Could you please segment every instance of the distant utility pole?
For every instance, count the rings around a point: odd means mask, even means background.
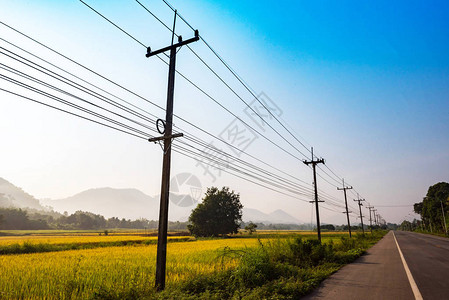
[[[158,234],[156,273],[156,279],[155,286],[158,291],[165,289],[166,262],[168,218],[169,194],[171,155],[171,151],[172,139],[183,136],[183,133],[172,134],[173,108],[174,90],[176,57],[177,49],[188,44],[199,40],[199,35],[198,30],[195,30],[195,36],[183,42],[181,36],[178,37],[178,44],[173,44],[175,33],[175,29],[177,14],[176,9],[175,11],[173,27],[171,45],[153,52],[148,46],[146,57],[148,58],[155,55],[163,53],[170,50],[170,53],[167,98],[166,116],[165,121],[158,119],[156,123],[158,131],[164,136],[149,139],[150,142],[164,141],[163,152],[163,164],[161,190],[160,207]],[[162,130],[159,126],[163,126]]]
[[[377,222],[377,209],[373,209],[374,224],[377,226],[378,225]]]
[[[448,235],[448,233],[446,221],[445,215],[443,207],[443,204],[440,198],[441,207],[442,211],[442,216],[445,229],[445,234]]]
[[[353,188],[352,186],[350,187],[345,186],[344,179],[343,180],[343,188],[338,188],[337,186],[337,190],[343,190],[344,192],[345,202],[346,212],[347,220],[348,224],[349,236],[352,237],[351,233],[351,229],[349,215],[348,207],[347,202],[347,195],[346,191],[347,189],[351,189]]]
[[[318,201],[317,183],[316,176],[316,164],[322,163],[323,164],[325,163],[323,159],[314,160],[313,150],[313,146],[311,149],[312,159],[311,161],[304,160],[303,163],[307,165],[312,164],[313,171],[314,185],[314,191],[315,199],[314,201],[310,201],[311,203],[315,202],[316,210],[317,227],[318,239],[321,244],[321,233],[320,226],[319,211],[319,207],[318,202],[325,202],[323,201]]]
[[[361,221],[363,235],[365,234],[364,230],[363,219],[361,207],[364,205],[360,202],[365,201],[365,199],[360,199],[359,194],[358,196],[358,200],[354,199],[354,201],[358,202],[359,209]]]
[[[371,215],[372,209],[375,207],[371,206],[366,207],[369,209],[369,213],[370,219],[369,217],[370,223],[370,230],[372,235],[372,230],[373,232],[372,227],[373,227],[372,224],[372,213]]]

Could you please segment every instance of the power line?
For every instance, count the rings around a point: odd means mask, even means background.
[[[46,106],[65,112],[70,114],[105,126],[111,128],[115,129],[122,132],[127,133],[140,138],[147,139],[147,137],[143,137],[114,127],[85,117],[65,110],[45,103],[36,100],[4,89],[0,89],[2,90],[17,96],[27,99]],[[237,171],[245,175],[252,177],[261,181],[265,183],[270,183],[270,181],[264,180],[262,180],[258,177],[245,172],[241,172],[241,171],[235,168],[231,168],[231,170]],[[296,199],[300,199],[298,197],[292,196],[282,192],[278,190],[276,190],[269,188],[270,189],[281,193],[285,195],[287,195]],[[48,97],[58,99],[58,97],[51,97],[51,95],[46,93],[40,93]],[[254,183],[262,186],[266,188],[268,188],[267,186],[259,184],[253,181],[249,180],[250,181]],[[243,177],[235,175],[238,177],[241,178]],[[5,77],[2,75],[0,75],[0,77]],[[99,115],[93,114],[97,117]],[[105,120],[110,120],[107,118],[105,118]],[[32,90],[38,92],[36,90],[32,89]],[[236,175],[232,173],[231,173],[229,174]],[[87,110],[83,110],[81,111],[85,111]],[[115,124],[119,124],[121,123],[117,123]],[[133,128],[129,128],[127,129],[131,129]],[[185,150],[185,147],[184,149],[181,150]],[[271,185],[273,185],[272,182]]]
[[[298,152],[305,157],[308,156],[301,151],[291,143],[277,130],[268,122],[245,101],[227,82],[200,57],[191,47],[187,46],[187,47],[215,76],[242,102],[256,115],[287,143]],[[266,109],[268,113],[280,123],[282,127],[286,130],[296,139],[296,138],[278,119],[266,106],[265,104],[261,102],[255,94],[251,91],[248,88],[233,71],[229,67],[229,69],[233,74],[244,86],[261,105]],[[136,0],[142,7],[160,22],[168,29],[170,30],[168,26],[158,18],[147,8],[143,4]],[[297,140],[299,143],[307,149],[304,144]]]
[[[291,136],[307,150],[310,152],[307,146],[306,146],[276,117],[258,98],[255,94],[255,92],[231,66],[221,57],[218,53],[206,40],[201,34],[200,37],[201,39],[210,50],[219,60],[231,73],[247,90],[267,111]],[[203,62],[209,70],[223,82],[231,91],[235,93],[233,89],[225,82],[221,78],[194,50],[189,47],[189,50]],[[343,178],[336,174],[329,166],[325,165],[325,166],[338,180],[335,179],[326,172],[320,168],[328,177],[335,181],[339,184]],[[138,0],[136,0],[139,4],[162,24],[166,28],[171,31],[171,29],[153,13]],[[186,19],[182,15],[177,12],[178,15],[188,27],[189,26],[193,31],[194,29]],[[163,1],[173,12],[175,9],[168,1],[164,0]],[[267,124],[271,127],[270,125],[245,102],[246,105],[251,109]],[[338,188],[338,186],[331,183],[319,175],[321,178],[333,186]],[[300,152],[304,157],[305,155],[295,147],[293,146],[296,150]],[[238,97],[242,100],[240,96],[236,95]],[[284,120],[284,123],[288,124]]]
[[[158,108],[165,112],[165,109],[153,102],[141,96],[120,84],[106,77],[95,71],[76,61],[61,53],[46,45],[18,30],[8,25],[1,21],[0,20],[0,24],[1,24],[10,29],[23,36],[45,48],[50,51],[60,56],[69,61],[99,77],[120,88]]]
[[[177,117],[181,120],[196,128],[201,130],[200,128],[184,119],[178,116],[175,117]],[[97,75],[111,82],[111,80],[107,79],[107,78],[97,73]],[[4,25],[16,31],[18,30],[16,30],[7,25],[2,22],[0,22]],[[126,90],[131,93],[136,94],[127,89],[122,86],[120,86],[122,88]],[[80,65],[80,64],[72,60],[67,57],[64,58],[68,59],[77,64]],[[48,49],[50,49],[49,48],[42,44],[38,42],[40,44]],[[217,138],[220,141],[225,143],[226,142],[222,140]],[[203,130],[202,130],[202,132],[210,134]],[[188,78],[184,77],[187,80],[191,82]],[[291,177],[294,178],[295,178],[296,181],[298,179],[295,177]],[[92,70],[88,69],[92,72],[95,73]],[[119,86],[115,82],[114,84],[118,86]],[[204,93],[206,93],[204,91],[200,90],[201,91]],[[331,176],[326,173],[330,178]],[[149,100],[145,99],[143,100],[147,101]],[[242,152],[244,153],[248,155],[246,152]],[[143,43],[139,43],[142,45],[143,45]],[[332,170],[331,172],[335,174]],[[158,107],[162,109],[164,108]],[[37,42],[36,40],[33,41]],[[279,169],[276,170],[280,171]],[[290,174],[287,175],[291,176]],[[230,145],[229,142],[228,145]],[[299,159],[296,157],[295,157],[295,158]],[[84,66],[83,67],[86,69]],[[215,135],[210,135],[213,136]]]
[[[0,87],[0,90],[19,97],[51,108],[80,118],[100,125],[110,128],[123,133],[142,139],[147,139],[147,137],[143,137],[138,135],[107,124],[94,120],[78,114],[62,109],[40,101],[34,99],[14,92],[4,89]]]
[[[76,98],[85,102],[89,104],[93,104],[92,103],[85,101],[85,100],[75,96],[74,95],[62,90],[51,85],[41,81],[31,76],[25,74],[19,71],[18,75],[34,81],[45,86],[53,89],[57,91]],[[249,166],[254,168],[271,176],[273,176],[273,174],[265,171],[253,165],[247,163],[240,160],[242,162]],[[149,127],[139,123],[136,124],[140,125],[145,126],[145,128],[152,130],[153,129]],[[296,186],[296,188],[304,189],[305,188],[301,187]],[[31,89],[30,86],[24,86],[26,87]],[[296,193],[300,193],[301,192],[295,191]],[[38,90],[37,91],[42,92],[41,90]],[[67,101],[63,103],[67,104]],[[199,140],[199,142],[203,143],[203,142]],[[111,111],[105,110],[109,112]],[[11,69],[15,70],[14,68]],[[37,90],[33,90],[34,91],[36,91]],[[95,105],[95,106],[99,107],[96,105]],[[155,131],[154,128],[153,131]]]
[[[0,79],[2,79],[9,82],[29,90],[61,103],[66,105],[97,117],[101,119],[106,120],[114,124],[118,125],[127,129],[135,132],[141,135],[148,135],[144,132],[127,125],[120,122],[104,116],[98,113],[92,111],[70,102],[54,95],[48,93],[19,81],[13,79],[7,76],[0,74]]]
[[[277,192],[284,195],[291,197],[295,199],[298,199],[304,202],[308,202],[308,200],[304,200],[281,191],[270,188],[262,184],[249,180],[246,178],[234,174],[225,168],[224,167],[220,168],[220,164],[218,167],[214,162],[214,164],[205,162],[205,164],[207,164],[222,171],[236,176],[240,178],[251,182],[269,189]],[[180,148],[186,152],[192,154],[190,155],[186,155],[188,154],[183,153],[183,155],[187,156],[197,161],[199,161],[197,157],[196,159],[195,157],[191,155],[194,155],[205,158],[204,157],[203,155],[202,155],[181,147],[178,145],[174,144],[173,146],[178,149]],[[241,172],[237,169],[231,169],[231,170],[247,175],[249,175],[244,172]],[[178,152],[181,150],[176,150],[172,150]],[[251,177],[255,178],[255,175]],[[270,183],[265,181],[264,181],[266,183]]]
[[[94,84],[93,84],[74,74],[65,70],[43,58],[32,53],[15,44],[0,37],[0,41],[1,40],[18,49],[38,59],[67,74],[103,92],[129,105],[134,108],[139,110],[157,119],[158,118],[157,116],[146,111],[124,99],[113,94],[105,90]]]
[[[183,120],[187,122],[191,125],[199,129],[204,132],[205,132],[211,136],[215,137],[215,135],[213,135],[205,131],[191,123],[184,119]],[[73,74],[62,69],[58,67],[61,70],[65,71],[67,73],[71,74],[71,75],[76,77],[79,78]],[[16,47],[20,48],[20,49],[29,53],[29,52],[23,49],[24,48],[17,47],[19,46],[12,44]],[[234,146],[230,144],[220,139],[220,141],[224,142],[230,146]],[[46,61],[39,57],[36,57],[44,61]],[[243,151],[242,152],[247,154],[248,156],[249,154]],[[263,162],[259,158],[258,161]],[[252,157],[256,159],[258,159],[253,156]],[[58,66],[52,65],[56,67]],[[239,148],[233,147],[237,149]],[[291,178],[295,178],[295,179],[297,178],[293,177]],[[280,171],[282,170],[277,169]],[[288,173],[283,172],[286,174]],[[292,175],[287,174],[290,176]],[[61,76],[58,74],[57,74],[57,75]]]
[[[217,104],[223,109],[247,126],[271,143],[282,151],[297,159],[297,160],[301,160],[301,159],[294,155],[292,153],[281,147],[262,134],[256,129],[252,126],[233,113],[223,105],[214,98],[211,96],[183,74],[177,70],[176,71],[177,75],[178,74],[202,93]],[[114,24],[115,27],[120,28],[120,27],[104,16],[89,6],[85,5],[90,8],[99,15],[110,23]],[[125,31],[126,30],[121,29],[121,31],[126,33],[129,37],[130,34]],[[143,43],[139,42],[140,45],[144,45]],[[137,39],[133,37],[133,40],[137,40]],[[168,63],[163,60],[162,61],[167,64]],[[81,0],[78,0],[84,3],[86,3]],[[285,139],[282,135],[281,137]]]
[[[32,76],[23,73],[11,67],[7,66],[1,63],[0,65],[5,66],[13,71],[15,74],[34,82],[45,86],[59,92],[84,102],[93,106],[101,109],[132,122],[151,130],[151,127],[131,119],[118,113],[112,111],[100,106],[99,105],[79,97],[68,92],[60,89],[50,84],[44,82]],[[52,78],[60,80],[60,79],[34,67],[28,64],[24,63],[26,65],[34,69],[42,72],[47,75],[52,77]],[[112,104],[115,108],[120,108],[126,111],[126,108],[121,107],[114,104]],[[105,100],[95,95],[89,94],[101,100],[106,101]],[[0,53],[6,55],[1,50]],[[76,87],[66,82],[63,82],[70,85]],[[111,103],[105,101],[110,105]],[[2,69],[6,69],[3,66]],[[20,62],[20,60],[15,60]]]
[[[126,31],[122,29],[122,28],[118,26],[113,22],[111,21],[99,12],[82,0],[78,0],[81,2],[92,10],[96,13],[102,17],[112,25],[114,26],[125,34],[132,39],[141,45],[146,48],[147,46],[139,41]]]
[[[297,185],[293,183],[282,181],[284,178],[280,178],[276,175],[256,167],[255,169],[264,175],[257,175],[267,180],[271,180],[271,182],[279,185],[283,187],[288,190],[297,194],[301,194],[307,196],[311,196],[312,194],[305,188]],[[234,162],[228,160],[217,156],[210,156],[207,158],[215,162],[219,162],[226,166],[230,167],[230,166],[234,165]],[[200,152],[205,154],[206,152],[190,144],[186,143],[182,141],[177,141],[177,143],[180,143],[190,147]],[[250,165],[241,160],[237,160],[240,164],[248,166]],[[239,169],[248,170],[245,166],[239,166],[238,165]],[[226,156],[226,152],[221,153]],[[297,189],[292,191],[291,188]],[[308,195],[304,192],[309,192]]]

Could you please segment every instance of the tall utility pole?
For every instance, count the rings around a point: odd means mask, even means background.
[[[442,216],[445,229],[445,234],[447,235],[448,233],[446,221],[445,215],[443,207],[443,204],[440,198],[441,207],[442,211]]]
[[[351,229],[349,215],[348,207],[347,202],[347,195],[346,191],[347,189],[351,189],[353,188],[352,186],[350,187],[345,186],[344,179],[343,180],[343,188],[338,188],[337,186],[337,190],[343,190],[344,192],[345,202],[346,212],[348,227],[349,232],[349,236],[352,237],[351,233]]]
[[[316,176],[316,164],[323,163],[324,165],[324,159],[322,159],[314,160],[313,150],[313,146],[311,149],[312,159],[313,160],[309,161],[304,160],[303,163],[307,165],[312,164],[313,172],[314,186],[314,190],[315,200],[310,202],[312,203],[315,202],[316,210],[317,227],[318,239],[321,244],[321,233],[320,226],[319,211],[319,207],[318,202],[325,202],[323,201],[318,201],[317,183]]]
[[[372,217],[371,212],[374,207],[372,206],[368,206],[367,208],[369,209],[369,213],[370,219],[369,217],[370,223],[370,229],[372,235]]]
[[[378,225],[377,222],[377,209],[373,209],[374,224],[377,226]]]
[[[155,286],[158,291],[165,289],[166,262],[168,219],[169,195],[171,157],[171,151],[172,139],[183,136],[182,133],[172,135],[174,90],[176,57],[177,49],[188,44],[199,40],[199,35],[198,30],[195,30],[195,36],[183,42],[181,36],[178,37],[178,44],[173,44],[175,33],[175,28],[177,15],[177,11],[175,10],[171,45],[156,51],[151,51],[150,47],[147,48],[146,58],[168,51],[170,52],[167,98],[166,115],[165,122],[159,118],[156,124],[158,131],[164,136],[149,139],[150,142],[164,141],[163,152],[163,164],[161,189],[160,208],[158,234],[156,270],[156,279]],[[162,123],[163,129],[159,129],[159,123]]]
[[[364,205],[360,202],[365,201],[365,199],[360,199],[359,194],[358,196],[358,200],[354,199],[354,201],[358,202],[359,209],[361,222],[363,235],[365,234],[364,229],[363,219],[361,207]]]

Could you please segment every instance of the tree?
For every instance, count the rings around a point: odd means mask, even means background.
[[[245,226],[245,231],[246,229],[249,233],[250,234],[251,234],[256,231],[257,226],[258,228],[257,224],[256,224],[252,222],[249,223],[249,224]]]
[[[428,225],[432,224],[434,231],[438,226],[444,231],[444,220],[443,216],[442,207],[446,218],[449,206],[448,200],[449,194],[449,183],[444,182],[440,182],[430,187],[429,188],[427,193],[422,202],[416,203],[414,205],[414,211],[421,215],[421,219],[423,220],[424,224]]]
[[[320,229],[323,229],[331,231],[335,231],[335,229],[336,229],[334,225],[330,224],[327,224],[319,226],[322,228]]]
[[[30,220],[28,215],[26,211],[21,209],[11,208],[0,208],[0,215],[2,219],[2,222],[0,222],[0,229],[15,230],[40,229],[48,229],[49,227],[46,221],[41,219],[35,220]]]
[[[238,232],[242,216],[242,210],[243,206],[240,202],[240,195],[230,191],[228,187],[223,187],[220,191],[217,187],[212,187],[207,189],[203,202],[199,204],[192,212],[189,218],[189,222],[188,229],[191,234],[195,236],[215,236]]]

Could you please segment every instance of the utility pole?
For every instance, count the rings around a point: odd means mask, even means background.
[[[171,45],[153,52],[148,46],[146,57],[148,58],[155,55],[170,51],[167,97],[166,115],[165,122],[159,118],[156,123],[158,131],[164,136],[149,139],[150,142],[154,142],[163,141],[163,163],[161,189],[159,221],[157,248],[156,277],[155,286],[157,291],[163,290],[165,286],[166,264],[167,244],[168,216],[169,200],[170,169],[171,163],[171,151],[172,139],[183,136],[183,133],[172,134],[174,89],[176,56],[177,49],[188,44],[199,40],[199,35],[198,30],[195,30],[195,37],[182,42],[182,36],[178,36],[178,43],[173,44],[175,33],[175,29],[177,14],[176,9],[175,11],[173,27]],[[161,122],[164,129],[159,128]]]
[[[373,209],[373,214],[375,226],[379,225],[377,223],[377,209]]]
[[[371,212],[374,207],[372,206],[368,206],[367,208],[369,209],[369,213],[370,219],[369,218],[370,222],[370,229],[372,235],[372,217]]]
[[[359,195],[358,194],[358,198],[356,201],[354,198],[354,201],[358,202],[359,209],[361,221],[363,235],[365,234],[364,230],[363,219],[361,207],[364,205],[360,202],[365,201],[365,199],[360,199]]]
[[[445,215],[443,207],[443,204],[440,198],[441,207],[442,211],[442,216],[444,224],[445,230],[445,234],[448,235],[448,233],[446,221]]]
[[[338,188],[337,186],[337,190],[343,190],[344,192],[345,202],[346,212],[348,227],[350,239],[352,237],[351,233],[351,229],[349,215],[348,207],[347,202],[347,195],[346,191],[347,189],[351,189],[354,187],[346,187],[343,178],[343,188]]]
[[[316,210],[317,227],[318,239],[321,244],[321,233],[320,226],[319,211],[319,207],[318,202],[325,202],[323,201],[319,201],[318,198],[317,186],[316,173],[316,164],[322,163],[323,164],[325,163],[323,159],[314,160],[313,150],[313,146],[311,149],[312,159],[311,161],[304,160],[303,163],[307,165],[312,164],[313,171],[314,185],[314,191],[315,199],[314,201],[310,201],[311,203],[315,202]]]

